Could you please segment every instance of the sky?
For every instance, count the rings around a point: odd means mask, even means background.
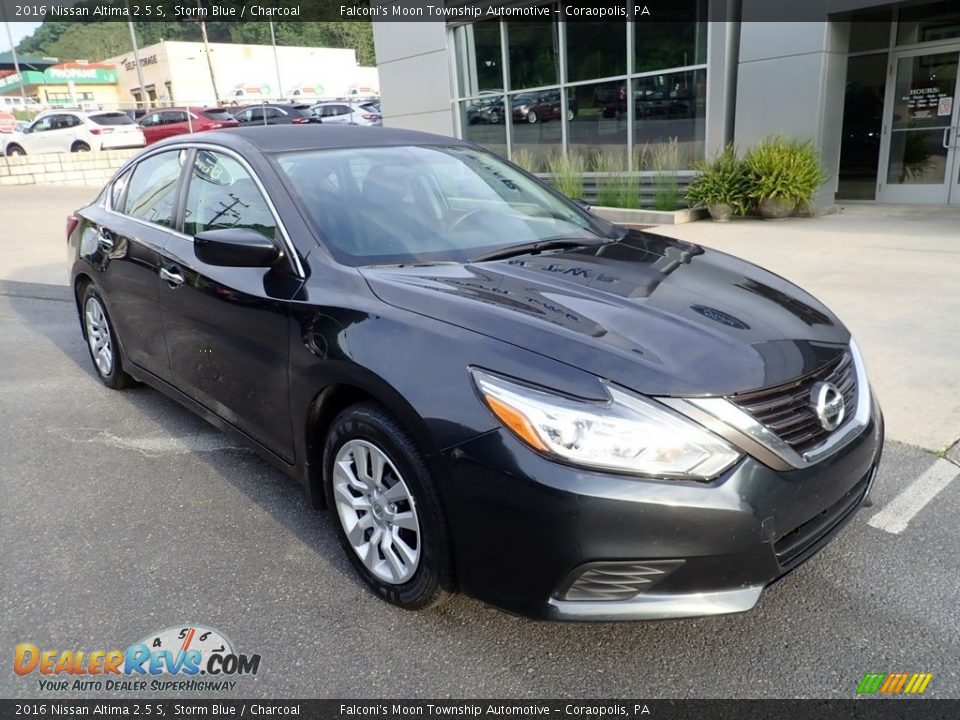
[[[30,34],[42,24],[38,22],[11,22],[6,23],[13,37],[13,41],[16,46],[19,42],[24,38]],[[10,50],[10,45],[9,38],[6,27],[0,29],[0,52],[4,52]]]

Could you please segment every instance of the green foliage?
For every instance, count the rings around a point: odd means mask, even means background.
[[[678,173],[680,166],[680,151],[677,137],[671,139],[665,143],[660,143],[654,147],[652,154],[652,164],[655,174],[653,180],[653,205],[655,210],[672,211],[681,207],[681,198]]]
[[[625,180],[623,174],[626,169],[623,155],[618,153],[601,151],[594,156],[592,165],[594,170],[599,173],[596,179],[597,187],[597,202],[598,206],[616,207],[621,198],[623,184]]]
[[[582,197],[583,187],[583,175],[585,168],[583,158],[577,155],[568,155],[560,152],[547,159],[547,170],[551,175],[551,181],[554,187],[569,198],[574,199]]]
[[[719,204],[729,205],[736,214],[742,215],[746,214],[751,204],[749,196],[750,184],[745,171],[744,164],[737,156],[734,146],[730,144],[711,161],[697,163],[695,167],[699,173],[687,188],[686,199],[691,207]]]
[[[512,162],[522,168],[530,172],[537,172],[539,168],[539,163],[536,156],[530,151],[523,147],[513,149]]]
[[[767,198],[781,199],[794,205],[809,204],[816,190],[825,180],[826,176],[820,164],[818,154],[810,141],[792,140],[778,136],[762,140],[747,152],[743,159],[743,168],[748,184],[747,196],[756,200]]]
[[[45,21],[33,34],[20,42],[16,51],[26,54],[56,57],[63,61],[82,59],[96,61],[123,54],[131,50],[128,26],[123,22],[61,22]],[[276,43],[281,46],[352,48],[356,50],[358,64],[366,66],[376,65],[371,22],[275,22]],[[166,40],[200,41],[202,37],[198,22],[178,21],[134,22],[138,44],[142,47]],[[270,44],[270,32],[268,22],[206,22],[206,28],[210,42]]]

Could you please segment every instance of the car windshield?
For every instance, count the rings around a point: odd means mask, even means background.
[[[99,125],[103,126],[126,125],[131,125],[136,123],[126,113],[120,112],[112,112],[99,114],[89,116],[90,120]]]
[[[415,264],[438,262],[463,262],[499,248],[558,239],[592,242],[605,238],[604,229],[586,213],[491,153],[471,147],[401,146],[302,151],[279,154],[276,159],[291,192],[297,196],[310,219],[339,261],[352,265]]]

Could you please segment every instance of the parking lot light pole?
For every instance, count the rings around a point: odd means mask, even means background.
[[[280,69],[273,22],[272,19],[269,23],[270,33],[276,72],[277,82],[277,91],[278,101],[282,102],[284,99],[282,91],[282,85]]]
[[[26,110],[26,100],[24,79],[21,74],[20,68],[12,33],[10,23],[6,18],[5,10],[3,10],[2,2],[0,4],[0,14],[3,14],[3,18],[8,38],[10,45],[11,53],[15,71],[19,80],[20,89],[20,93],[23,100],[24,107]]]

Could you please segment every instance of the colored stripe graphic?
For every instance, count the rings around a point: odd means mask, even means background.
[[[933,673],[866,673],[860,682],[856,690],[857,694],[873,694],[877,693],[890,695],[903,693],[908,694],[923,694],[933,677]]]
[[[857,688],[856,692],[862,694],[872,694],[877,692],[887,674],[881,673],[866,673]]]

